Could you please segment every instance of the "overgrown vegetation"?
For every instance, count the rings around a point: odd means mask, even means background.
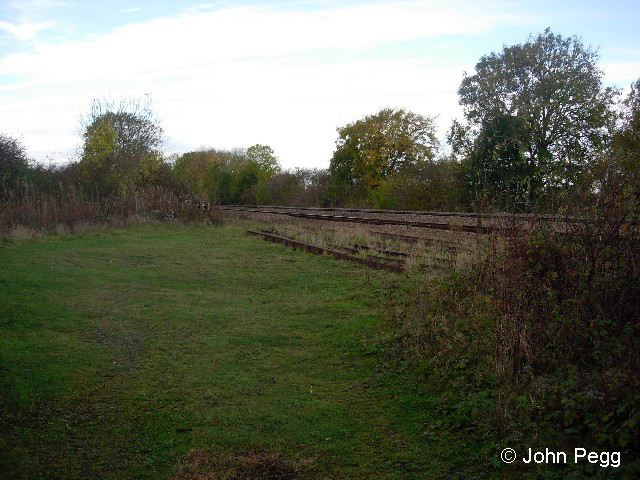
[[[580,446],[601,452],[621,452],[621,466],[614,469],[586,463],[571,466],[542,464],[521,469],[533,478],[636,477],[640,469],[640,430],[640,367],[638,353],[640,343],[640,234],[638,227],[640,208],[640,171],[638,83],[634,85],[624,104],[622,120],[607,151],[592,160],[587,183],[594,185],[594,189],[577,189],[563,200],[562,210],[567,220],[561,231],[542,221],[487,242],[485,254],[472,269],[429,282],[397,316],[396,357],[409,364],[440,397],[441,422],[433,428],[476,432],[485,438],[484,447],[488,462],[499,463],[499,451],[508,446],[523,454],[528,448],[566,452]]]
[[[21,190],[15,189],[3,199],[0,214],[0,232],[13,234],[17,231],[34,233],[43,232],[53,233],[83,231],[92,226],[102,225],[123,225],[148,221],[163,221],[198,222],[214,225],[224,223],[221,213],[207,205],[203,206],[188,197],[180,196],[174,192],[160,187],[155,187],[104,197],[90,197],[72,188],[62,189],[55,194],[34,192],[26,183]]]
[[[472,270],[428,283],[397,317],[399,332],[397,350],[399,357],[424,375],[424,381],[440,391],[444,426],[456,430],[470,429],[486,436],[486,453],[491,461],[498,461],[500,450],[508,446],[522,453],[529,448],[571,452],[580,445],[599,452],[621,452],[622,466],[612,470],[584,463],[577,466],[536,465],[527,471],[549,478],[565,478],[569,471],[576,478],[593,475],[632,478],[640,472],[640,385],[638,349],[640,345],[640,255],[638,183],[622,173],[628,157],[608,158],[609,177],[601,184],[600,203],[592,208],[578,207],[572,211],[581,221],[567,222],[561,231],[541,222],[524,231],[515,229],[509,236],[491,239],[485,246],[487,252]]]

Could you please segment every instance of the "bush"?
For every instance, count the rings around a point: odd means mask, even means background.
[[[491,239],[484,259],[470,272],[453,274],[426,284],[411,304],[401,311],[397,350],[401,359],[413,367],[436,392],[441,391],[441,410],[445,427],[472,429],[486,437],[489,458],[497,459],[498,446],[541,446],[564,451],[583,445],[595,451],[621,451],[624,463],[616,473],[630,474],[640,471],[640,358],[637,353],[640,346],[640,233],[637,222],[638,215],[637,186],[630,185],[628,177],[612,173],[601,182],[593,208],[568,209],[574,214],[561,223],[533,222],[525,228],[513,228],[510,236]]]
[[[29,169],[30,163],[24,147],[20,141],[14,138],[4,134],[0,134],[0,198],[5,198],[16,188],[20,181],[24,179]]]
[[[369,196],[375,208],[388,209],[438,211],[452,211],[459,210],[461,206],[461,186],[458,176],[458,165],[443,159],[437,162],[427,162],[412,169],[408,173],[390,175],[381,180],[378,186],[370,191]]]

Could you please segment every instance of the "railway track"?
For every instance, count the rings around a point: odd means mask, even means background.
[[[486,234],[495,233],[505,236],[522,233],[544,222],[547,230],[558,234],[591,236],[600,235],[596,232],[591,233],[588,219],[570,218],[553,215],[538,216],[500,213],[483,215],[474,213],[383,210],[347,208],[327,208],[229,205],[215,207],[221,211],[234,212],[256,221],[284,225],[268,231],[250,232],[267,240],[314,253],[323,253],[369,265],[370,267],[395,271],[403,271],[407,265],[435,269],[447,269],[466,264],[481,251],[486,242],[482,239]],[[573,233],[567,224],[583,222],[585,226],[575,226],[584,232]],[[312,243],[303,243],[294,237],[300,237]],[[635,233],[637,225],[630,226]]]
[[[322,253],[367,265],[372,268],[403,272],[409,268],[436,270],[448,270],[464,264],[477,255],[481,238],[492,232],[507,235],[527,229],[536,221],[540,220],[552,225],[556,224],[559,232],[562,225],[561,216],[536,217],[528,215],[495,214],[491,215],[469,214],[454,212],[397,211],[345,208],[325,208],[229,205],[216,207],[224,212],[235,213],[263,222],[298,226],[248,232],[271,242],[280,243],[296,249],[318,254]],[[352,235],[352,240],[337,240],[326,232],[346,231],[347,238]],[[364,243],[353,239],[358,237],[358,232],[365,232],[372,236]],[[357,225],[367,226],[363,231]],[[342,224],[347,228],[339,227],[335,224]],[[295,234],[296,229],[303,230]]]
[[[300,250],[318,255],[326,254],[336,258],[362,264],[374,269],[398,272],[406,272],[406,260],[410,258],[408,254],[375,249],[371,247],[359,245],[357,249],[338,245],[334,245],[330,248],[323,247],[300,241],[293,238],[278,235],[271,231],[265,230],[256,231],[247,229],[248,234],[260,237],[269,242],[283,244],[296,250]],[[446,270],[451,268],[452,260],[428,255],[417,256],[421,270]],[[362,251],[382,253],[388,256],[383,256],[367,253],[365,257],[358,256]]]
[[[585,220],[574,217],[568,217],[557,215],[512,214],[508,213],[476,213],[454,212],[430,211],[398,210],[364,209],[331,207],[298,207],[282,206],[229,205],[218,207],[222,209],[265,209],[287,211],[331,212],[357,213],[366,214],[401,215],[444,217],[491,220],[491,219],[527,221],[537,220],[557,222],[580,222]]]
[[[319,255],[323,254],[327,254],[336,258],[358,263],[363,264],[372,268],[397,272],[404,272],[404,261],[399,261],[387,258],[372,255],[367,258],[358,257],[349,253],[359,253],[353,249],[345,249],[351,251],[348,253],[342,252],[338,250],[326,248],[298,241],[292,238],[285,237],[265,231],[259,231],[247,230],[248,234],[261,237],[265,240],[275,243],[279,243],[296,249]],[[341,247],[344,251],[345,247]]]
[[[463,232],[484,234],[505,231],[507,227],[496,223],[499,217],[485,219],[489,224],[482,223],[482,218],[475,214],[465,214],[438,212],[440,217],[447,215],[468,220],[460,222],[425,221],[406,217],[435,216],[432,212],[408,212],[358,209],[334,209],[312,208],[275,207],[239,206],[219,206],[220,210],[249,213],[279,215],[304,219],[349,223],[357,223],[371,225],[387,225],[436,230],[449,230]],[[318,212],[334,212],[334,214]]]

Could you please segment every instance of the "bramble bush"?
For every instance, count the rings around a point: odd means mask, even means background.
[[[576,469],[576,475],[615,474],[631,476],[640,472],[640,356],[640,243],[638,186],[630,180],[634,177],[609,158],[595,199],[578,198],[573,209],[567,201],[567,216],[562,223],[535,221],[524,227],[513,227],[509,235],[488,239],[484,256],[471,271],[455,273],[425,284],[414,300],[399,313],[398,356],[420,374],[424,382],[441,395],[442,426],[454,429],[473,430],[486,438],[486,460],[499,466],[498,451],[505,446],[557,449],[564,452],[581,445],[595,451],[621,451],[623,465],[613,471],[595,471],[588,464]],[[559,473],[550,466],[539,465],[535,474],[552,478]]]

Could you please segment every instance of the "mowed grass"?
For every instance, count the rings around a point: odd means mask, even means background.
[[[231,457],[262,453],[276,456],[299,473],[299,478],[462,478],[471,470],[474,446],[469,439],[433,434],[434,400],[416,388],[410,375],[402,375],[387,366],[383,303],[407,281],[399,274],[370,271],[359,265],[298,252],[245,235],[239,228],[154,225],[19,242],[0,246],[0,412],[1,416],[0,471],[3,478],[186,478],[185,454],[198,451],[207,461],[195,470],[225,476]]]

